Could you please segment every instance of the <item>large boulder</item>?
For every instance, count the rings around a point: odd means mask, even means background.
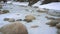
[[[0,32],[2,32],[4,34],[28,34],[26,27],[21,23],[19,22],[14,22],[16,23],[8,24],[0,28]]]

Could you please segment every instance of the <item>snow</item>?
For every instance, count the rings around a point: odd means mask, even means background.
[[[52,3],[40,6],[39,7],[45,8],[49,9],[60,10],[60,2],[56,2]]]
[[[31,6],[35,7],[33,6],[38,6],[40,8],[52,9],[56,10],[60,10],[60,2],[54,2],[47,4],[41,5],[39,5],[43,2],[39,1],[33,5]],[[19,5],[28,6],[28,2],[15,2],[9,1],[6,3],[11,3],[15,5]]]
[[[50,27],[48,25],[46,25],[47,22],[51,21],[44,17],[48,15],[46,13],[38,13],[38,12],[37,13],[35,8],[32,8],[32,7],[27,6],[28,4],[27,2],[22,2],[22,3],[21,2],[8,2],[8,4],[7,5],[3,7],[3,9],[8,9],[11,12],[6,14],[2,14],[0,15],[0,27],[3,27],[5,25],[10,23],[6,21],[3,21],[4,18],[24,19],[26,15],[31,14],[34,15],[36,17],[36,20],[34,20],[32,22],[28,23],[24,21],[21,21],[27,27],[27,30],[28,30],[28,34],[58,34],[56,33],[57,29],[55,27]],[[40,1],[35,4],[34,6],[36,6],[37,5],[40,8],[54,9],[55,10],[56,9],[56,10],[60,10],[59,8],[60,8],[60,2],[56,2],[56,3],[50,3],[50,4],[46,4],[46,5],[40,5],[40,3],[39,3]],[[36,25],[39,26],[39,27],[36,28],[31,28],[31,26],[33,26]],[[9,5],[9,3],[13,3]],[[20,15],[17,15],[17,14],[20,14]],[[38,15],[40,15],[39,17]],[[20,5],[23,5],[23,6]],[[57,4],[59,4],[57,5]],[[23,7],[23,6],[25,6]]]
[[[60,2],[53,2],[48,4],[40,5],[42,3],[40,1],[33,5],[34,6],[38,6],[40,8],[52,9],[56,10],[60,10]]]
[[[28,6],[28,2],[17,2],[9,1],[6,3],[10,4],[11,3],[15,5],[19,5]]]

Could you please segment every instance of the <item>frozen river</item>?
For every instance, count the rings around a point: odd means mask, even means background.
[[[38,8],[35,8],[27,6],[23,6],[10,4],[8,4],[6,5],[2,8],[10,11],[10,13],[5,14],[1,14],[0,17],[0,27],[2,27],[7,24],[8,24],[10,23],[2,20],[5,18],[9,18],[20,19],[24,19],[25,16],[31,14],[35,16],[36,18],[36,20],[31,21],[33,22],[28,23],[24,21],[20,21],[27,27],[28,33],[29,34],[58,34],[56,33],[57,29],[54,27],[50,27],[47,25],[45,24],[50,21],[46,19],[48,18],[46,18],[44,17],[48,14],[44,13],[40,13],[35,10]],[[36,25],[40,27],[35,28],[31,28],[31,26],[33,26]],[[19,14],[21,15],[16,15]],[[38,15],[39,15],[39,16],[38,17]]]

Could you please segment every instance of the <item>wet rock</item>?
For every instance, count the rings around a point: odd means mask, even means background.
[[[37,19],[32,15],[29,15],[25,16],[25,17],[24,21],[31,22],[31,21]]]
[[[14,22],[16,23],[8,24],[0,28],[0,32],[2,32],[4,34],[28,34],[28,32],[26,28],[23,24],[19,22]]]
[[[55,25],[57,26],[56,27],[59,29],[60,29],[60,23]]]
[[[15,21],[22,21],[22,19],[18,19]]]
[[[15,19],[13,18],[4,18],[4,21],[13,22],[15,22]]]
[[[10,19],[8,18],[4,18],[4,21],[8,21]]]
[[[33,25],[35,26],[31,26],[31,28],[36,28],[40,26],[37,25]]]
[[[9,10],[3,10],[2,12],[4,13],[2,14],[9,13]]]
[[[45,24],[52,26],[56,26],[56,24],[60,23],[54,20],[52,20],[49,22]]]
[[[10,13],[9,12],[9,10],[0,10],[0,14]]]

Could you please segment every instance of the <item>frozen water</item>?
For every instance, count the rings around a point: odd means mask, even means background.
[[[9,22],[5,21],[2,20],[5,18],[9,18],[20,19],[24,19],[26,15],[31,14],[35,16],[36,18],[36,20],[33,20],[33,21],[29,23],[22,21],[21,21],[27,28],[29,34],[58,34],[56,33],[57,29],[54,27],[50,27],[47,25],[45,24],[50,21],[48,20],[44,17],[48,14],[44,13],[40,13],[36,12],[36,9],[28,6],[23,7],[19,5],[11,4],[10,5],[8,4],[6,5],[2,8],[10,11],[10,13],[5,14],[1,14],[0,17],[0,27],[2,27],[7,24],[9,24]],[[40,26],[36,28],[32,28],[30,27],[35,25],[36,25]],[[21,15],[16,15],[19,14]],[[36,16],[39,15],[41,16]]]

